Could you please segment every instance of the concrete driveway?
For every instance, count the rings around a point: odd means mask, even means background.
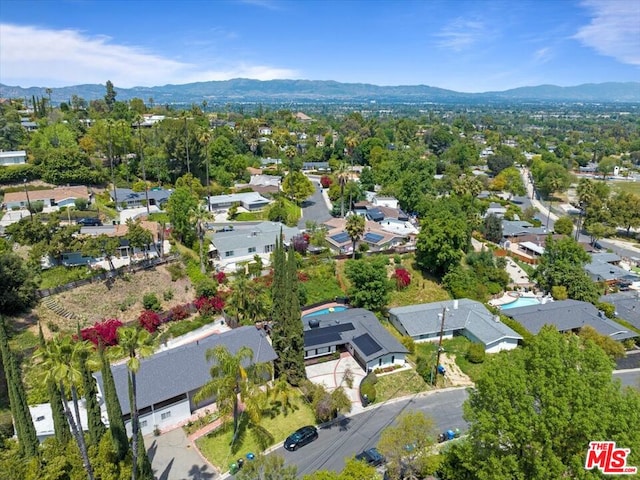
[[[351,414],[357,414],[364,410],[360,400],[358,387],[361,381],[366,375],[366,373],[353,357],[348,353],[342,353],[340,359],[311,365],[306,367],[307,378],[317,384],[323,384],[330,392],[342,385],[352,402],[352,407]],[[351,389],[344,380],[345,374],[349,369],[353,378],[353,386]]]
[[[145,442],[150,460],[151,460],[155,478],[159,480],[211,480],[219,478],[213,468],[201,457],[188,440],[182,428],[177,428],[157,436],[152,435],[145,437]]]

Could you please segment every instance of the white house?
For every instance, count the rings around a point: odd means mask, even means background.
[[[196,410],[214,402],[212,398],[197,404],[193,399],[196,393],[211,379],[210,370],[213,361],[206,361],[206,352],[218,345],[225,345],[231,354],[235,354],[242,346],[248,346],[253,351],[255,363],[272,363],[277,357],[263,330],[259,330],[254,326],[244,326],[219,334],[213,334],[173,348],[162,351],[141,360],[137,376],[137,401],[140,417],[140,426],[143,436],[152,433],[155,428],[162,429],[177,425],[187,420]],[[120,404],[129,434],[131,425],[128,389],[128,371],[125,362],[111,367]],[[94,374],[97,380],[101,409],[105,412],[103,379],[101,373]]]
[[[29,407],[30,412],[38,440],[42,443],[45,439],[55,435],[53,417],[51,406],[48,402],[44,404],[36,404]],[[80,422],[75,416],[74,406],[72,401],[67,402],[77,424],[81,423],[83,431],[87,431],[88,429],[87,413],[84,400],[82,398],[79,403]],[[106,415],[102,420],[108,424]]]
[[[229,209],[233,204],[238,204],[249,211],[260,210],[268,205],[271,201],[256,192],[245,192],[243,193],[238,193],[223,195],[212,196],[208,197],[208,201],[212,209]]]
[[[498,317],[491,314],[482,303],[468,299],[461,299],[398,307],[389,310],[389,319],[399,332],[412,338],[415,342],[434,341],[439,341],[441,330],[443,338],[451,338],[455,335],[463,335],[472,341],[483,344],[487,353],[492,353],[515,348],[523,337],[501,322]]]
[[[23,150],[19,151],[0,151],[0,166],[5,166],[25,164],[27,155],[26,156],[26,151]]]
[[[65,186],[63,187],[57,187],[53,189],[39,190],[33,190],[26,192],[22,190],[14,192],[9,192],[5,194],[4,201],[7,209],[20,208],[27,208],[29,203],[42,201],[45,208],[54,207],[74,206],[76,199],[82,199],[89,201],[90,198],[87,186]]]
[[[309,359],[329,355],[341,349],[346,349],[366,371],[393,365],[403,366],[406,362],[406,355],[408,351],[399,341],[384,328],[374,314],[366,309],[355,308],[342,311],[318,315],[310,314],[302,317],[304,336],[305,359]]]
[[[234,271],[239,263],[252,261],[256,255],[260,256],[265,263],[269,263],[271,254],[275,249],[276,239],[282,234],[284,243],[288,244],[292,238],[300,234],[300,230],[295,227],[288,227],[278,222],[263,222],[248,228],[242,227],[230,231],[211,233],[206,234],[211,243],[208,256],[213,259],[215,266],[224,270]]]

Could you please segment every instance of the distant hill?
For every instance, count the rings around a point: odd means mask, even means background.
[[[210,103],[258,102],[352,102],[379,102],[383,103],[404,102],[491,102],[495,101],[592,102],[640,102],[640,82],[588,84],[569,87],[546,85],[519,88],[496,92],[464,93],[424,85],[404,86],[381,86],[359,83],[342,83],[334,81],[294,80],[279,80],[263,81],[247,79],[234,79],[226,81],[216,81],[149,87],[120,88],[115,86],[118,100],[143,99],[146,103],[151,97],[156,104],[195,103],[199,104],[206,100]],[[69,101],[73,94],[88,100],[104,98],[105,86],[87,84],[53,89],[51,96],[53,103]],[[0,97],[8,98],[40,96],[48,96],[44,87],[25,87],[0,85]]]

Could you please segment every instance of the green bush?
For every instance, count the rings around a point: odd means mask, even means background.
[[[367,396],[369,403],[375,403],[375,401],[377,394],[375,386],[375,383],[377,383],[377,376],[373,373],[369,373],[362,381],[360,385],[360,393],[362,397]]]
[[[171,276],[171,281],[174,282],[185,277],[186,273],[184,268],[182,264],[176,262],[170,264],[166,267]]]
[[[615,318],[615,307],[613,304],[604,302],[597,302],[595,306],[600,310],[603,311],[607,318],[611,318],[611,319]]]
[[[172,300],[174,295],[173,290],[169,289],[163,293],[163,298],[165,301],[169,301]]]
[[[523,337],[523,344],[525,345],[531,342],[534,336],[527,330],[517,321],[507,316],[501,315],[500,318],[502,322],[517,333]]]
[[[161,310],[161,304],[156,294],[152,292],[143,295],[143,306],[145,310],[152,310],[158,312]]]
[[[470,343],[466,355],[466,356],[469,361],[476,364],[483,363],[486,355],[485,350],[483,345],[479,343]]]
[[[7,166],[0,166],[0,183],[6,184],[9,183],[22,183],[26,177],[28,181],[40,178],[40,171],[36,166],[29,164],[23,164],[25,165]]]
[[[415,352],[415,342],[411,337],[407,336],[403,336],[401,340],[402,345],[409,351],[409,354],[414,354]]]
[[[217,290],[218,284],[214,279],[208,278],[204,278],[199,281],[195,286],[196,292],[196,297],[203,297],[203,296],[208,298],[213,297],[217,295]]]

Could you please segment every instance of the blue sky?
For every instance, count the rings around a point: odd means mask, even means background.
[[[0,82],[8,85],[52,87],[112,81],[116,87],[152,86],[234,78],[331,80],[386,85],[427,85],[467,92],[502,90],[528,85],[553,84],[564,86],[611,81],[640,81],[640,0],[541,0],[497,1],[433,0],[429,1],[289,0],[114,1],[106,0],[0,0]]]

